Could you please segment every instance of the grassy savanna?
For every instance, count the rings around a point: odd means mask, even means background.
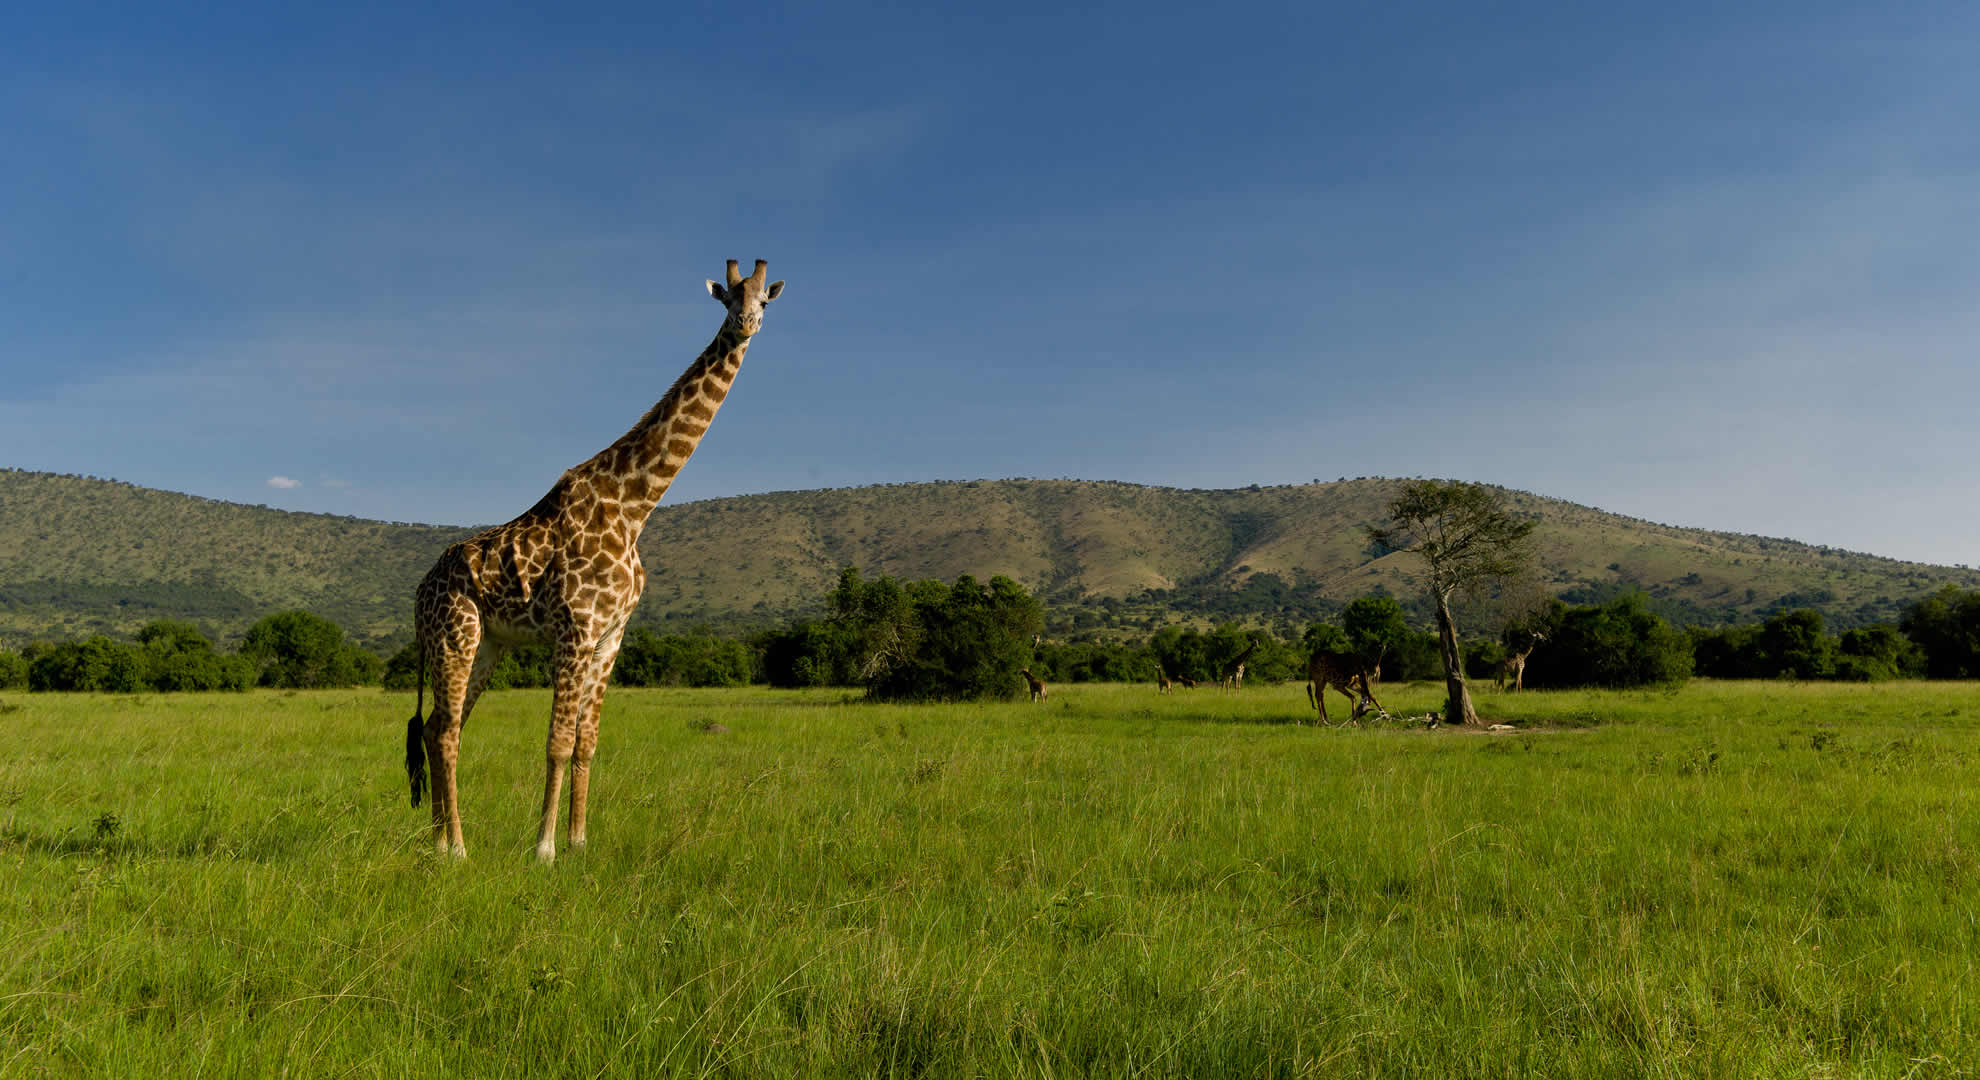
[[[0,1075],[706,1076],[1960,1075],[1979,1067],[1980,717],[1972,684],[1701,684],[1676,692],[1482,695],[1487,717],[1548,729],[1513,735],[1295,727],[1306,706],[1297,684],[1158,697],[1151,686],[1055,686],[1048,706],[866,706],[839,692],[613,690],[607,699],[588,850],[530,864],[548,701],[543,691],[489,694],[469,724],[462,767],[469,861],[436,860],[399,765],[409,697],[370,691],[202,696],[7,695],[0,716],[11,751],[0,764]],[[1427,711],[1440,686],[1382,687],[1392,711]]]

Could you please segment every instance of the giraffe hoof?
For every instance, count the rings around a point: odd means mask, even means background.
[[[467,853],[464,845],[453,845],[447,852],[452,858],[460,860],[466,860]]]
[[[544,865],[549,865],[554,862],[556,853],[553,845],[546,843],[538,845],[535,849],[535,857],[538,863]]]

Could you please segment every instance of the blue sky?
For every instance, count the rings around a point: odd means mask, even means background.
[[[107,477],[215,498],[376,518],[461,524],[504,521],[639,417],[714,333],[722,314],[701,288],[727,258],[764,259],[788,282],[722,414],[668,500],[900,481],[1058,475],[1200,488],[1416,474],[1494,482],[1673,524],[1770,534],[1931,562],[1980,562],[1980,363],[1980,9],[1970,5],[1588,4],[995,5],[606,5],[550,15],[520,7],[350,4],[333,7],[49,5],[0,17],[0,465]]]

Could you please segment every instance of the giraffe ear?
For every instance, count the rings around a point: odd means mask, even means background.
[[[706,283],[709,294],[720,303],[726,307],[728,300],[728,293],[727,288],[713,280],[707,280]]]
[[[782,279],[770,284],[766,290],[764,295],[766,304],[778,298],[782,291],[785,283]]]

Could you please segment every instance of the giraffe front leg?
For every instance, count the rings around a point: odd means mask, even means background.
[[[572,756],[574,739],[574,726],[560,730],[559,717],[554,717],[547,747],[545,785],[538,843],[535,848],[535,856],[540,863],[548,864],[554,861],[556,852],[554,838],[562,785],[564,767]]]
[[[589,700],[588,667],[574,649],[559,648],[554,681],[552,718],[546,746],[546,773],[539,838],[535,850],[537,861],[548,864],[555,859],[555,828],[557,821],[564,769],[572,758],[580,723]]]
[[[607,679],[601,675],[595,682],[590,694],[587,707],[577,729],[571,764],[571,781],[568,841],[573,850],[586,847],[587,804],[591,762],[595,752],[602,701]]]
[[[569,826],[569,845],[575,849],[586,845],[587,806],[591,762],[596,748],[604,695],[622,642],[625,626],[621,622],[608,635],[599,648],[584,707],[577,729],[571,768],[571,800]]]
[[[1364,674],[1359,680],[1360,690],[1363,700],[1359,709],[1359,715],[1365,715],[1370,707],[1382,715],[1387,716],[1386,709],[1381,706],[1372,691],[1372,684]]]

